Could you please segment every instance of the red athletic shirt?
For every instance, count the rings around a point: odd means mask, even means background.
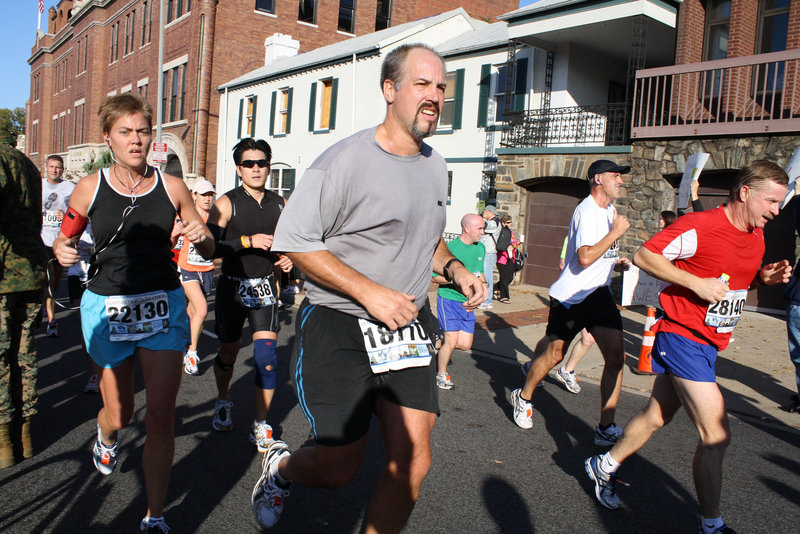
[[[740,231],[730,222],[722,206],[708,211],[691,213],[678,218],[675,222],[657,234],[643,245],[646,249],[664,256],[680,269],[703,278],[718,278],[724,273],[730,276],[728,283],[731,290],[723,301],[715,305],[710,305],[687,288],[672,284],[663,289],[660,295],[660,304],[666,315],[665,320],[658,321],[656,331],[675,333],[700,343],[713,345],[719,350],[724,350],[728,345],[732,329],[741,313],[746,293],[760,268],[765,248],[762,230]]]

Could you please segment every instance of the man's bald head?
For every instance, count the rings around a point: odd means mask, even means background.
[[[461,226],[462,230],[460,238],[465,244],[473,244],[480,241],[480,237],[484,232],[485,222],[482,216],[470,213],[463,216],[461,220]]]

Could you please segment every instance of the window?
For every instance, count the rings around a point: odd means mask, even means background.
[[[69,67],[68,63],[69,59],[67,57],[63,63],[62,71],[63,77],[62,86],[62,90],[66,90],[68,86],[69,80]]]
[[[137,82],[138,95],[147,100],[149,79],[146,78]]]
[[[115,62],[118,58],[118,54],[119,26],[119,21],[111,26],[110,58],[109,61],[110,64]]]
[[[240,100],[239,118],[237,136],[238,138],[249,137],[255,137],[255,133],[257,96],[253,95]]]
[[[74,120],[73,125],[73,144],[82,144],[84,141],[84,123],[85,103],[82,103],[75,106]]]
[[[185,83],[185,76],[186,64],[184,63],[163,72],[163,86],[165,89],[162,100],[162,116],[166,122],[172,122],[184,119]]]
[[[269,132],[271,136],[285,135],[290,133],[291,129],[291,115],[293,95],[293,88],[285,88],[272,93],[270,117],[270,127]]]
[[[176,4],[176,8],[175,17],[176,19],[181,17],[183,14],[183,0],[177,0]],[[188,7],[187,10],[188,12]]]
[[[129,48],[130,39],[131,35],[131,15],[130,13],[126,15],[125,35],[124,44],[124,50],[123,57],[127,55],[133,50]]]
[[[447,202],[446,200],[447,205],[451,205],[451,195],[452,191],[453,175],[453,171],[448,170],[448,177],[447,198]]]
[[[525,109],[525,104],[527,93],[527,58],[521,58],[516,61],[516,70],[513,80],[509,80],[509,71],[507,65],[501,65],[497,70],[494,95],[495,95],[495,122],[501,122],[505,120],[505,113],[508,111],[521,111]],[[507,85],[512,82],[514,86],[513,92],[507,90]],[[506,100],[507,96],[512,96],[511,102],[507,103]]]
[[[141,47],[151,42],[152,14],[154,0],[152,0],[143,2],[142,19],[142,30]]]
[[[706,23],[704,60],[710,60],[727,58],[729,28],[730,24],[731,0],[708,0],[706,7]]]
[[[60,77],[59,75],[60,71],[60,64],[56,64],[55,68],[54,85],[54,95],[59,93],[59,87]]]
[[[310,95],[309,114],[309,131],[327,131],[335,128],[336,111],[338,90],[338,79],[334,78],[321,80],[312,84]]]
[[[78,40],[76,43],[76,76],[82,72],[81,67],[81,57],[82,59],[81,52],[82,40]]]
[[[339,11],[338,25],[337,27],[339,31],[355,34],[355,8],[356,0],[340,0]]]
[[[31,151],[30,154],[38,153],[38,120],[34,120],[32,124],[31,142],[30,147]]]
[[[316,24],[316,0],[299,0],[299,4],[298,21],[307,23],[312,24]]]
[[[173,19],[172,15],[173,11],[173,8],[174,0],[167,0],[166,9],[166,23],[169,24]]]
[[[39,81],[40,77],[37,73],[37,75],[33,76],[33,101],[38,103],[39,99]]]
[[[758,43],[755,53],[766,53],[786,50],[789,21],[790,0],[762,0],[760,3],[760,8],[758,28]]]
[[[270,174],[269,189],[281,195],[283,198],[288,200],[295,187],[295,176],[296,170],[289,168],[272,168]]]
[[[66,117],[63,113],[59,118],[59,136],[58,151],[63,152],[65,151],[65,131]]]
[[[377,5],[375,31],[382,30],[391,27],[392,0],[378,0]]]
[[[88,50],[88,34],[84,39],[83,55],[82,59],[83,63],[81,72],[85,72],[87,70]]]
[[[441,111],[438,126],[439,129],[452,130],[457,130],[461,128],[461,120],[463,101],[464,75],[464,69],[457,69],[459,70],[447,74],[447,87],[445,91],[444,104]]]
[[[275,0],[256,0],[255,5],[255,10],[275,14]]]

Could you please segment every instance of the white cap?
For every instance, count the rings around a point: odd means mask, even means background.
[[[201,194],[205,194],[211,192],[215,192],[215,188],[213,184],[207,180],[203,179],[196,181],[192,188],[192,193]]]

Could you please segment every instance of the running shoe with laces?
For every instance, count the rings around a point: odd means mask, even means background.
[[[48,323],[46,330],[46,337],[58,337],[59,335],[58,329],[58,325],[56,321],[52,321]]]
[[[100,428],[98,423],[97,430],[97,439],[93,448],[93,462],[97,470],[106,477],[114,471],[117,461],[118,445],[118,439],[110,446],[105,445],[102,441]]]
[[[184,371],[188,374],[194,376],[198,375],[199,373],[198,365],[199,361],[199,357],[196,351],[187,351],[184,355],[183,364],[184,362]]]
[[[521,388],[513,391],[511,395],[511,401],[513,408],[513,414],[515,423],[521,428],[526,429],[530,429],[533,425],[532,416],[533,412],[531,403],[521,398]]]
[[[168,534],[171,530],[164,520],[163,516],[156,518],[147,516],[140,522],[140,532],[160,534]]]
[[[594,444],[600,446],[611,446],[615,445],[623,433],[623,429],[619,427],[614,423],[613,423],[604,430],[601,430],[598,425],[595,429]]]
[[[581,388],[577,381],[574,372],[568,372],[564,367],[560,367],[556,372],[555,376],[566,388],[570,392],[576,394],[581,392]]]
[[[272,474],[272,465],[277,471],[277,463],[284,457],[290,455],[289,447],[282,441],[276,440],[271,444],[262,461],[262,473],[252,492],[251,499],[254,517],[259,526],[263,528],[270,528],[277,523],[283,510],[285,498],[288,497],[290,484],[280,484],[276,476]]]
[[[253,421],[250,428],[249,437],[250,442],[256,445],[259,453],[266,453],[270,445],[274,442],[273,435],[273,430],[271,426],[265,422]]]
[[[713,531],[713,534],[736,534],[734,530],[730,528],[727,524],[723,524],[722,526],[717,529]],[[701,523],[701,525],[698,530],[698,534],[705,534],[705,531]]]
[[[447,390],[453,389],[454,385],[450,379],[450,375],[445,373],[438,373],[436,376],[436,384],[440,389]]]
[[[94,374],[89,377],[89,379],[87,383],[82,390],[86,393],[95,393],[99,392],[98,375]]]
[[[596,499],[605,507],[611,509],[615,509],[619,508],[619,500],[616,494],[616,475],[607,473],[600,467],[601,456],[595,455],[585,460],[585,469],[590,479],[594,482]]]
[[[230,431],[232,428],[232,420],[231,409],[234,403],[218,399],[216,401],[212,423],[213,428],[218,431]]]

